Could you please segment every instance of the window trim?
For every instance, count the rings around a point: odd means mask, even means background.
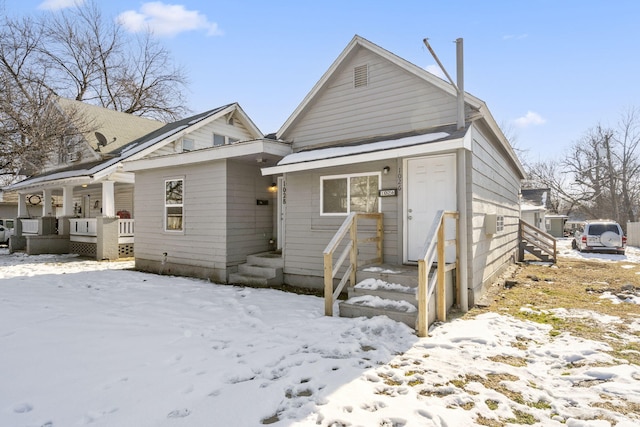
[[[351,188],[350,179],[354,177],[371,176],[377,176],[378,180],[378,193],[381,188],[382,182],[382,176],[381,172],[365,172],[361,173],[345,174],[320,176],[320,204],[319,209],[321,217],[347,217],[351,212],[351,193],[350,195]],[[347,195],[348,203],[346,212],[324,212],[324,186],[323,184],[325,180],[330,180],[343,179],[347,179]],[[381,200],[377,192],[378,206],[377,214],[382,211]]]
[[[163,230],[165,233],[178,234],[184,234],[185,230],[185,210],[184,206],[185,196],[185,181],[186,181],[184,176],[178,176],[176,177],[167,177],[163,179],[163,199],[164,197],[163,206]],[[167,192],[166,194],[167,183],[171,181],[182,181],[182,203],[178,204],[168,204],[167,201]],[[177,230],[173,229],[167,229],[167,223],[168,213],[167,211],[168,207],[180,207],[182,210],[182,225],[181,229]]]
[[[190,152],[195,150],[195,141],[193,138],[189,138],[183,137],[181,143],[181,152]],[[193,148],[187,149],[185,149],[185,142],[186,142],[188,141],[191,143],[192,147]]]

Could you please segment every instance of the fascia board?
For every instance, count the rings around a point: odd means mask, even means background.
[[[254,141],[245,142],[183,153],[170,154],[170,155],[134,160],[128,160],[123,163],[124,171],[130,172],[134,171],[187,165],[211,161],[229,159],[250,155],[263,153],[283,157],[291,153],[291,149],[290,145],[277,142],[273,142],[262,140]]]
[[[295,172],[361,163],[396,158],[401,158],[450,151],[462,148],[468,149],[466,146],[468,137],[463,138],[423,144],[379,151],[319,160],[262,168],[262,175],[276,175],[291,172]]]

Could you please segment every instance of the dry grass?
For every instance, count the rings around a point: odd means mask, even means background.
[[[565,331],[583,338],[607,342],[614,350],[610,352],[615,358],[625,359],[634,364],[640,364],[640,333],[631,329],[627,326],[631,321],[640,319],[640,305],[627,303],[615,304],[601,297],[603,292],[608,291],[614,294],[620,293],[626,284],[640,290],[640,267],[622,268],[630,263],[618,262],[607,262],[560,259],[555,266],[528,264],[522,264],[515,269],[511,277],[505,279],[516,281],[513,287],[496,286],[489,307],[472,309],[466,316],[472,316],[488,311],[510,314],[515,317],[552,325],[551,335],[557,335]],[[559,317],[548,310],[563,308],[569,310],[594,311],[601,314],[620,318],[621,322],[602,323],[590,317]],[[522,311],[522,307],[529,307],[534,312]],[[635,343],[627,340],[631,336],[635,336]]]

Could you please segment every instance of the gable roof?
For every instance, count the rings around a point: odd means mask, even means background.
[[[523,203],[533,206],[540,207],[547,209],[550,205],[550,188],[537,188],[533,189],[521,189],[522,200],[527,203]]]
[[[79,101],[59,97],[56,102],[58,103],[63,113],[74,109],[81,117],[86,117],[93,131],[86,132],[83,136],[91,148],[95,151],[99,150],[102,153],[110,153],[142,135],[153,131],[163,126],[163,122],[113,110],[89,104]],[[101,147],[95,132],[101,133],[107,139],[107,145]]]
[[[32,177],[7,187],[6,190],[23,190],[47,185],[56,186],[63,184],[71,185],[75,183],[88,181],[95,182],[119,170],[122,161],[139,159],[171,142],[187,133],[195,130],[229,113],[240,116],[251,134],[256,138],[261,138],[262,135],[259,130],[237,103],[233,103],[182,119],[165,125],[147,134],[119,147],[111,153],[115,156],[107,160],[80,164],[63,169],[52,171]]]
[[[303,117],[305,112],[312,107],[314,101],[327,86],[332,78],[339,70],[359,49],[364,48],[390,62],[430,84],[444,91],[453,97],[457,96],[457,91],[454,86],[427,71],[356,34],[349,43],[281,127],[276,133],[277,139],[282,139],[291,128]],[[523,179],[526,173],[510,144],[483,101],[465,91],[465,104],[479,113],[472,119],[483,119],[504,149]]]

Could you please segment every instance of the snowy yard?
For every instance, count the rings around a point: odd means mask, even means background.
[[[152,275],[129,270],[132,262],[94,262],[67,256],[28,256],[0,252],[0,426],[217,426],[462,426],[533,422],[541,426],[635,426],[640,424],[640,368],[607,355],[607,344],[573,337],[566,333],[551,337],[548,326],[493,313],[434,326],[428,338],[418,339],[410,328],[385,318],[353,319],[323,317],[323,299],[268,290],[217,285],[193,279]],[[567,240],[562,240],[560,255],[640,264],[640,250],[629,248],[627,255],[583,255],[571,250]],[[637,332],[626,339],[640,341],[640,316],[632,326]],[[612,318],[591,314],[601,322],[616,322]],[[633,408],[624,415],[619,407]],[[630,302],[630,309],[637,310],[638,305]]]

